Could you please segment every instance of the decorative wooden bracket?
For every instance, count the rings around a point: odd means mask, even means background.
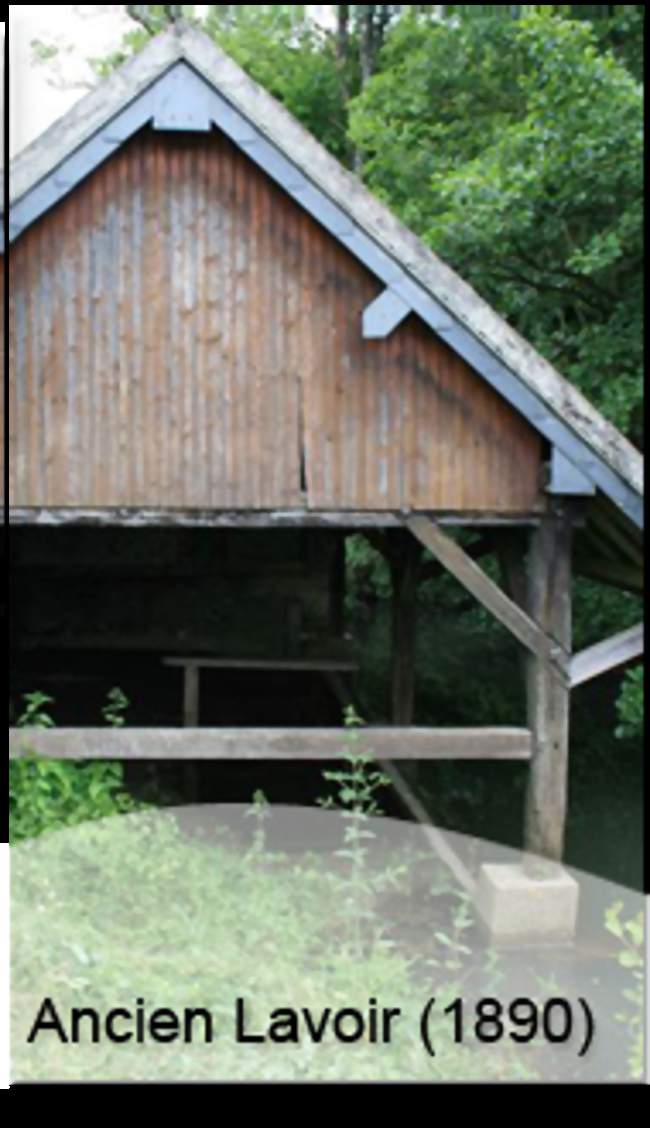
[[[364,309],[362,319],[362,330],[364,339],[382,339],[387,337],[404,319],[411,311],[411,307],[392,288],[387,288]]]
[[[555,495],[590,496],[596,494],[596,488],[592,481],[575,466],[555,445],[552,449],[549,471],[549,478],[546,488],[547,493]]]
[[[569,664],[570,688],[585,683],[591,679],[643,654],[644,648],[644,631],[643,622],[574,654]]]
[[[546,663],[566,683],[568,679],[569,654],[564,647],[543,631],[541,627],[502,591],[455,541],[439,529],[430,518],[423,516],[413,516],[406,521],[407,527],[420,542],[431,551],[450,573],[476,598],[531,652]]]

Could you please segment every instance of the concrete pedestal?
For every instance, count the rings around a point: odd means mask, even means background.
[[[579,890],[577,882],[559,865],[549,866],[542,876],[533,876],[519,864],[484,864],[481,868],[475,898],[477,912],[487,928],[494,943],[504,945],[526,943],[558,943],[570,941],[574,936],[577,917]]]

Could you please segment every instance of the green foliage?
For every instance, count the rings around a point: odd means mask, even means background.
[[[574,616],[574,650],[579,651],[618,631],[631,627],[643,618],[643,601],[639,596],[609,588],[579,577],[574,584],[573,598]],[[618,721],[614,731],[618,738],[640,746],[643,736],[644,695],[643,690],[643,667],[637,667],[626,672],[621,680],[615,708]],[[598,754],[598,745],[593,751]]]
[[[383,814],[375,797],[377,791],[389,784],[388,776],[377,768],[373,753],[359,749],[359,729],[365,724],[351,704],[344,710],[345,743],[340,754],[345,766],[335,771],[325,770],[322,778],[338,783],[338,801],[344,818],[349,819],[352,824],[346,832],[346,842],[353,841],[363,857],[365,852],[360,844],[364,835],[358,828],[360,823],[366,822],[370,816]],[[335,804],[324,799],[321,805],[329,807]]]
[[[336,155],[345,160],[348,155],[348,143],[346,135],[346,100],[349,90],[358,87],[359,65],[352,56],[340,56],[334,38],[313,21],[306,7],[280,5],[250,6],[210,5],[201,22],[204,30],[254,78],[289,108],[292,113]],[[152,34],[156,34],[166,23],[165,5],[147,6],[147,17],[125,35],[119,49],[108,56],[89,60],[98,77],[104,77],[143,47]],[[187,6],[183,13],[185,18],[195,22],[193,6]]]
[[[593,17],[593,30],[599,45],[605,49],[610,48],[637,79],[642,80],[644,75],[645,19],[645,5],[612,5],[608,6],[594,6],[603,10],[600,18]],[[585,16],[589,11],[589,6],[577,5],[572,7],[572,13],[578,18],[582,10],[586,9]]]
[[[102,714],[107,724],[113,727],[122,727],[125,723],[125,718],[124,714],[130,703],[129,700],[119,687],[113,687],[109,692],[107,696],[107,704],[102,707]]]
[[[448,972],[457,973],[463,968],[463,959],[471,954],[471,948],[464,942],[466,933],[474,924],[474,916],[471,910],[471,896],[464,890],[458,890],[452,902],[449,913],[449,923],[446,931],[437,928],[432,937],[437,943],[437,949],[440,954],[431,956],[426,963],[436,970],[443,966]],[[495,952],[491,952],[488,957],[492,962],[491,973],[498,975],[497,967],[498,957]],[[432,893],[436,892],[434,885]]]
[[[390,599],[392,589],[390,571],[386,558],[375,548],[371,545],[363,534],[355,534],[346,538],[345,543],[346,577],[346,598],[349,611],[353,611],[368,601],[385,600]]]
[[[17,721],[17,727],[49,728],[54,726],[54,721],[45,707],[54,703],[54,699],[41,691],[35,691],[23,695],[24,709]]]
[[[290,111],[336,155],[345,160],[347,152],[345,97],[347,86],[355,81],[354,68],[337,58],[334,42],[308,17],[306,9],[293,6],[275,5],[271,6],[238,6],[232,19],[223,20],[217,8],[212,7],[206,17],[205,30],[256,80],[287,106]]]
[[[35,756],[25,755],[9,762],[10,840],[12,844],[52,831],[136,809],[136,803],[123,791],[123,767],[121,763],[102,761],[79,762],[43,759]]]
[[[456,268],[636,443],[641,437],[642,140],[642,92],[636,79],[613,53],[601,50],[591,23],[529,14],[519,20],[432,24],[405,17],[389,36],[377,73],[351,105],[351,136],[367,156],[365,171],[368,180],[429,244]]]
[[[51,831],[73,826],[88,820],[99,819],[141,808],[123,789],[123,766],[120,762],[52,760],[36,756],[29,748],[29,737],[26,731],[21,758],[10,760],[9,771],[10,819],[10,840],[13,844]],[[39,691],[23,694],[24,709],[17,721],[17,727],[24,729],[52,728],[55,723],[46,707],[55,703],[54,699]],[[128,701],[120,689],[112,689],[108,696],[109,703],[103,711],[108,724],[119,725],[124,724],[123,711]]]
[[[245,813],[247,817],[253,818],[255,823],[255,828],[251,850],[251,854],[261,855],[265,849],[266,843],[266,835],[265,824],[271,814],[270,805],[264,793],[261,789],[256,789],[253,795],[251,805]]]
[[[38,39],[32,39],[30,44],[32,51],[32,57],[36,63],[48,63],[57,58],[59,54],[59,47],[54,44],[48,44]]]
[[[574,614],[573,649],[578,651],[601,640],[609,634],[632,626],[643,618],[643,599],[637,595],[605,586],[582,577],[576,577],[573,586],[573,610]]]
[[[381,56],[379,71],[350,105],[350,132],[353,140],[365,154],[364,176],[370,184],[419,234],[426,234],[432,205],[431,179],[434,173],[441,175],[477,155],[516,114],[521,103],[513,73],[514,61],[504,68],[503,56],[510,56],[516,43],[512,23],[498,20],[486,35],[484,26],[474,20],[460,26],[451,23],[431,25],[409,17],[402,19],[389,36]]]
[[[363,927],[373,920],[373,907],[375,896],[402,873],[401,869],[371,873],[368,867],[368,841],[375,838],[370,819],[383,813],[376,800],[376,792],[389,784],[388,778],[377,766],[372,755],[359,749],[359,729],[364,723],[351,705],[343,712],[346,731],[345,743],[341,755],[345,765],[340,769],[323,771],[323,779],[337,784],[339,805],[344,826],[343,846],[336,853],[342,864],[342,873],[335,877],[335,884],[345,910],[347,942],[358,959],[362,958],[368,940]],[[337,804],[329,797],[320,801],[322,806],[330,808]]]
[[[642,740],[643,732],[644,710],[644,668],[640,666],[625,672],[620,695],[616,704],[619,720],[619,724],[616,729],[616,737]]]
[[[630,1042],[629,1061],[630,1077],[638,1080],[642,1079],[644,1068],[644,923],[642,911],[627,920],[620,919],[624,905],[622,901],[617,901],[606,912],[605,927],[619,942],[620,947],[616,958],[620,966],[629,972],[631,984],[623,990],[624,999],[628,1005],[624,1011],[615,1016],[624,1025]]]

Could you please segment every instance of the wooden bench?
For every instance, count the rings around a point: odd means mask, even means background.
[[[183,722],[185,727],[197,727],[199,723],[199,676],[202,669],[264,670],[274,672],[294,671],[299,672],[314,672],[323,674],[341,703],[345,705],[351,701],[351,694],[347,690],[341,674],[358,672],[358,664],[354,661],[337,658],[284,658],[280,659],[242,658],[215,658],[196,656],[171,656],[163,658],[163,665],[183,668]]]

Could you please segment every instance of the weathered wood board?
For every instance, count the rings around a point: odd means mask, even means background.
[[[279,759],[328,760],[336,758],[346,751],[346,730],[339,728],[226,728],[164,729],[126,727],[118,729],[102,728],[10,729],[9,747],[11,758],[29,754],[30,750],[42,756],[57,759],[244,759]],[[438,729],[385,727],[369,728],[360,731],[354,751],[363,749],[378,759],[464,759],[527,760],[531,753],[531,737],[528,730],[517,728]]]
[[[178,135],[144,131],[127,143],[12,245],[10,311],[10,502],[15,507],[161,508],[264,510],[281,509],[366,510],[436,509],[528,513],[541,505],[541,441],[531,426],[414,314],[384,340],[363,340],[362,311],[381,291],[381,283],[223,135]]]

